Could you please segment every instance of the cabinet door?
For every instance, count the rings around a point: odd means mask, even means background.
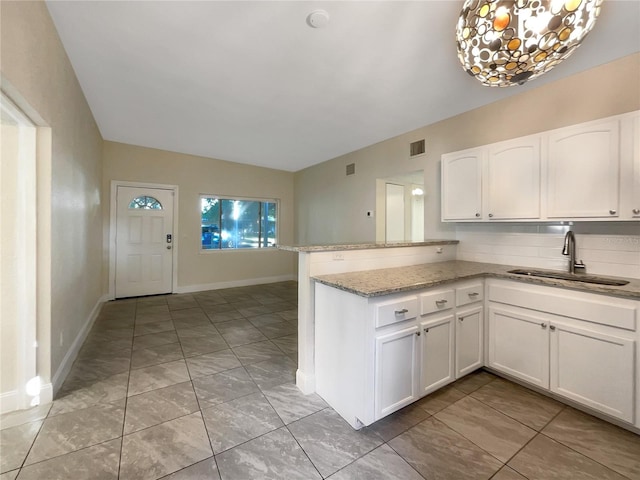
[[[417,325],[396,332],[376,337],[375,364],[375,418],[379,419],[415,401],[418,397],[418,378],[417,374],[418,356],[418,341],[421,333]]]
[[[619,120],[610,120],[599,123],[593,123],[555,130],[548,135],[548,170],[547,218],[614,218],[618,217],[619,193]]]
[[[544,388],[549,388],[549,339],[548,320],[537,316],[530,311],[498,305],[491,305],[488,310],[488,331],[489,342],[488,363],[490,367]]]
[[[474,149],[465,151],[442,155],[442,220],[480,220],[482,215],[482,179],[481,181],[483,153],[483,149]]]
[[[422,322],[420,326],[422,333],[420,372],[420,395],[425,395],[449,383],[455,379],[455,361],[454,357],[455,341],[454,329],[455,325],[453,314],[442,318]]]
[[[483,365],[483,323],[482,306],[462,311],[456,314],[456,325],[455,329],[456,341],[456,378],[459,378],[475,370]]]
[[[487,165],[488,186],[486,190],[487,198],[487,215],[490,220],[511,219],[535,219],[540,217],[540,138],[536,136],[512,140],[493,145],[489,149]]]
[[[630,211],[632,218],[636,218],[640,219],[640,115],[635,115],[632,120],[632,137],[633,141],[632,148],[632,172],[631,179],[632,191],[630,195],[631,200]]]
[[[551,391],[585,405],[633,424],[635,376],[634,359],[635,341],[624,338],[598,333],[585,329],[554,322],[550,325],[550,385]]]

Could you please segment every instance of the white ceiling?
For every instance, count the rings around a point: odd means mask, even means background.
[[[575,54],[550,73],[522,87],[487,88],[465,73],[457,60],[454,36],[455,24],[463,1],[350,1],[328,2],[304,1],[48,1],[48,7],[104,139],[285,170],[295,171],[457,114],[640,50],[640,0],[606,0],[596,27]],[[330,14],[329,24],[320,30],[306,25],[307,14],[320,7]]]

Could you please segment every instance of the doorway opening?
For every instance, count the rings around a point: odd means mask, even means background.
[[[419,241],[424,240],[424,171],[417,171],[411,173],[376,179],[376,210],[381,213],[376,216],[376,241],[390,243],[396,242]]]
[[[36,347],[37,307],[37,214],[36,181],[37,177],[36,158],[36,126],[4,93],[0,93],[1,129],[0,196],[3,200],[0,204],[0,286],[2,293],[0,301],[0,363],[2,369],[0,373],[0,413],[27,408],[40,403],[40,386],[36,368],[37,352]]]

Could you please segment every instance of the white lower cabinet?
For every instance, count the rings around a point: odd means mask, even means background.
[[[418,380],[418,357],[420,329],[415,325],[389,334],[377,336],[375,344],[375,410],[376,418],[380,418],[413,402],[419,398]]]
[[[483,333],[483,305],[456,313],[456,346],[455,350],[456,354],[455,365],[457,379],[483,366],[483,346],[484,342]]]
[[[315,287],[315,340],[316,392],[355,429],[371,424],[483,365],[482,336],[483,282],[476,281],[450,285],[445,288],[427,289],[411,294],[403,293],[367,298],[317,283]]]
[[[422,332],[420,370],[420,396],[430,393],[455,380],[455,321],[454,314],[421,322],[420,327]]]
[[[499,372],[640,428],[640,355],[636,351],[640,338],[639,322],[640,301],[500,279],[488,279],[486,285],[476,280],[416,292],[392,294],[381,297],[366,298],[321,284],[315,284],[315,334],[316,390],[354,429],[368,425],[471,372],[485,365]],[[484,325],[485,310],[487,318],[486,329]]]
[[[490,332],[488,350],[488,366],[543,388],[549,388],[549,352],[548,319],[531,311],[515,307],[493,304],[488,307],[488,328]]]
[[[550,288],[492,279],[488,284],[488,354],[487,363],[489,367],[611,416],[632,424],[640,424],[635,412],[640,409],[640,362],[636,356],[637,333],[636,320],[639,302],[586,293],[561,290]],[[562,312],[563,316],[552,313]]]
[[[550,391],[630,423],[634,422],[634,388],[635,380],[634,357],[635,341],[618,336],[601,334],[585,328],[579,328],[558,322],[550,325]]]

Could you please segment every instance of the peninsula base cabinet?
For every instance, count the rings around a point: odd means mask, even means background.
[[[392,294],[374,298],[366,298],[318,283],[315,287],[315,336],[316,392],[322,397],[354,428],[360,428],[382,418],[482,366],[484,357],[482,337],[484,282],[473,281],[440,289],[431,289],[410,294]]]
[[[375,380],[376,418],[381,418],[414,401],[419,398],[418,375],[418,356],[419,344],[418,339],[420,332],[419,327],[414,325],[396,332],[376,336],[375,357]]]
[[[628,423],[640,426],[640,420],[637,416],[640,409],[640,361],[636,356],[638,337],[637,322],[638,302],[613,297],[499,280],[488,280],[488,367],[542,388],[567,399]]]

